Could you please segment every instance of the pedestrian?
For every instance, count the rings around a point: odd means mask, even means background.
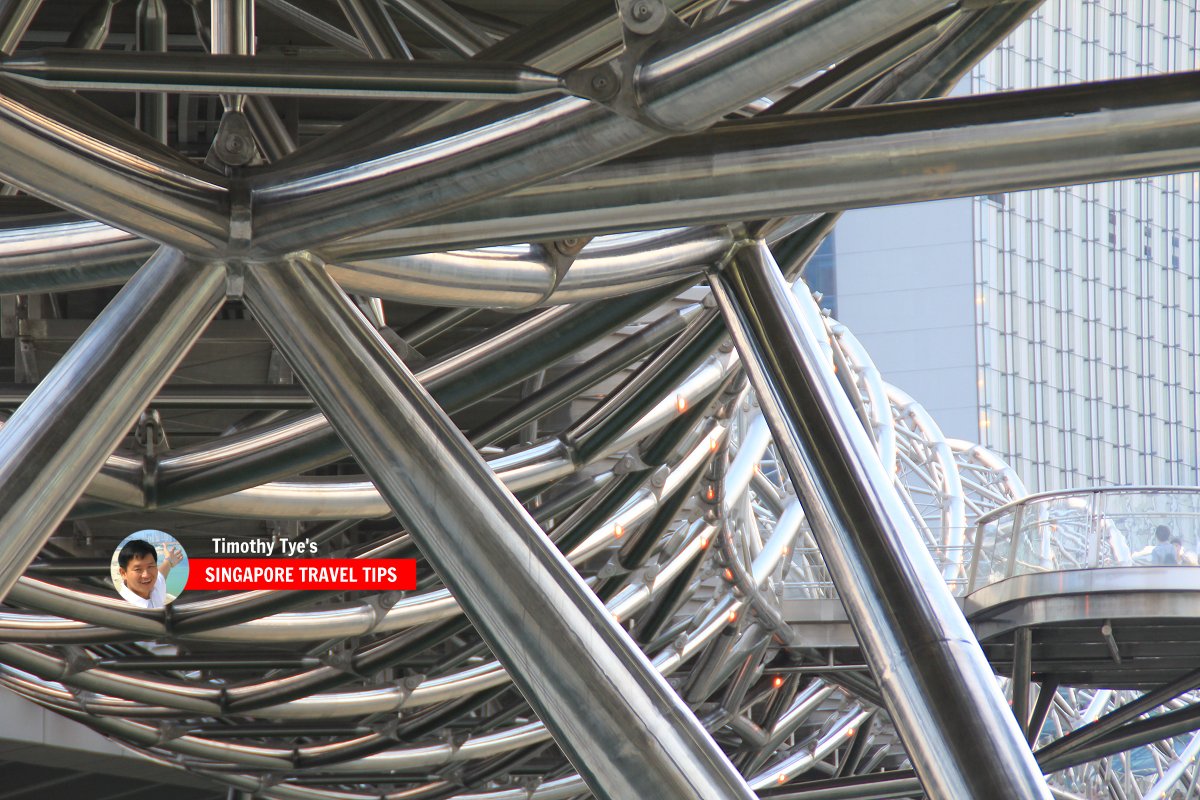
[[[1171,531],[1167,525],[1158,525],[1155,531],[1156,543],[1151,553],[1151,564],[1156,565],[1178,565],[1177,549],[1175,545],[1171,543]]]

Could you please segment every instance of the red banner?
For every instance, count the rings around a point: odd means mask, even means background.
[[[366,590],[411,590],[416,588],[416,559],[352,559],[216,558],[195,558],[190,560],[186,590],[308,590],[335,591]]]

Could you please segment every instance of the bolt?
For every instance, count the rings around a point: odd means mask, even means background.
[[[650,19],[653,15],[653,10],[649,2],[638,2],[633,6],[632,15],[634,20],[640,22],[644,22]]]
[[[609,87],[610,83],[608,78],[602,74],[597,74],[592,78],[591,83],[592,88],[598,92],[605,92]]]
[[[564,256],[571,257],[577,255],[577,246],[579,243],[579,239],[566,239],[553,242],[553,249],[560,254]]]

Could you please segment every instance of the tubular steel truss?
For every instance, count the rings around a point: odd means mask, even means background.
[[[987,452],[945,439],[919,405],[884,384],[856,342],[790,287],[842,209],[1197,168],[1198,84],[1192,74],[980,98],[937,99],[1039,4],[932,0],[626,0],[493,12],[436,0],[342,0],[316,12],[284,0],[195,2],[184,20],[159,0],[77,6],[67,0],[0,0],[0,294],[10,298],[17,384],[0,393],[18,407],[0,431],[0,677],[8,688],[153,758],[259,796],[289,800],[819,797],[1050,797],[1050,788],[950,590],[962,584],[971,518],[1020,492],[1007,469]],[[98,580],[106,520],[188,528],[202,550],[205,530],[306,540],[359,559],[418,553],[431,567],[414,594],[321,596],[296,591],[184,597],[167,612],[131,609]],[[818,658],[781,618],[774,589],[790,578],[843,601],[868,663],[804,679]],[[252,321],[269,340],[260,377],[246,352],[196,358],[221,323]],[[37,344],[68,317],[91,322],[43,375]],[[1106,737],[1073,747],[1067,736],[1055,766],[1104,759]],[[234,363],[224,380],[185,377],[224,358]],[[84,309],[123,285],[100,313],[63,314],[68,299]],[[165,433],[218,426],[175,447]]]

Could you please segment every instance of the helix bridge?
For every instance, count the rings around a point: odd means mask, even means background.
[[[418,0],[4,1],[0,6],[0,367],[12,380],[0,387],[0,680],[9,692],[107,737],[161,769],[198,777],[232,797],[283,800],[512,800],[750,798],[1190,798],[1198,794],[1196,566],[1151,566],[1152,531],[1166,520],[1195,546],[1199,494],[1156,486],[1032,495],[1001,457],[978,444],[945,437],[929,412],[883,376],[852,332],[820,309],[804,270],[845,209],[1197,169],[1200,83],[1189,73],[987,96],[945,96],[1040,3],[913,0],[637,0],[494,4]],[[186,591],[164,609],[138,609],[115,595],[109,560],[118,541],[145,529],[170,532],[194,558],[213,555],[214,540],[302,544],[325,557],[419,559],[412,591]]]

